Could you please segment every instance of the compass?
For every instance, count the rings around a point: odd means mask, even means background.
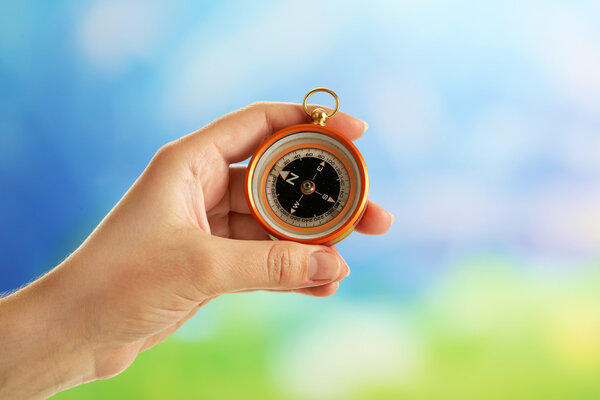
[[[362,217],[367,204],[368,176],[364,160],[354,144],[340,133],[325,126],[326,120],[334,116],[340,107],[337,95],[329,89],[319,88],[310,91],[305,97],[303,103],[304,110],[312,118],[313,123],[293,125],[278,131],[262,143],[254,154],[247,169],[245,186],[247,200],[254,217],[272,238],[315,244],[334,244],[348,236]],[[330,93],[337,103],[331,115],[321,108],[308,112],[307,101],[310,95],[320,91]]]

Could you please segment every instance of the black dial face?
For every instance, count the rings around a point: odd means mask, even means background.
[[[304,228],[320,226],[332,220],[342,211],[348,200],[350,189],[350,180],[348,172],[342,162],[331,153],[320,148],[307,147],[300,149],[294,150],[286,154],[277,161],[270,172],[267,181],[267,198],[270,207],[279,218],[288,224]]]
[[[294,215],[301,218],[307,218],[321,216],[333,207],[335,201],[339,196],[340,187],[338,175],[332,166],[321,159],[314,157],[303,157],[291,162],[280,171],[276,186],[277,198],[283,209],[293,211]],[[299,176],[293,182],[289,179],[295,176]],[[287,177],[284,181],[283,176]]]

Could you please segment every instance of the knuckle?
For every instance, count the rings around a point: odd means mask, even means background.
[[[152,163],[157,164],[170,161],[175,157],[176,147],[176,142],[170,142],[160,147],[153,157]]]
[[[269,281],[279,286],[283,286],[290,281],[293,275],[293,266],[292,253],[290,246],[276,242],[272,244],[267,256],[267,272]]]
[[[262,109],[266,107],[269,103],[265,101],[258,101],[251,103],[246,107],[249,109]]]
[[[252,103],[251,103],[244,107],[239,111],[244,112],[256,113],[258,115],[260,115],[266,113],[269,108],[273,103],[272,102],[264,101],[257,101]]]

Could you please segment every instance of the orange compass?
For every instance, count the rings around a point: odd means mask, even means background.
[[[312,123],[294,125],[278,131],[262,143],[254,154],[247,169],[245,185],[247,201],[254,217],[272,238],[312,244],[335,244],[349,235],[360,220],[366,208],[369,183],[366,165],[361,155],[352,142],[340,133],[325,126],[326,120],[334,116],[339,108],[339,99],[333,91],[323,88],[316,88],[307,93],[303,101],[303,108],[312,119]],[[306,100],[315,92],[326,92],[332,95],[336,101],[335,109],[328,115],[325,110],[318,108],[309,113]]]

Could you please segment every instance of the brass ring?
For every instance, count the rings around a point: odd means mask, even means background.
[[[338,112],[339,108],[339,102],[337,94],[331,90],[326,88],[317,88],[310,90],[305,96],[303,100],[303,106],[304,110],[309,117],[312,114],[308,111],[307,106],[307,101],[309,97],[313,94],[317,92],[325,92],[330,94],[335,100],[335,107],[332,113],[328,115],[327,114],[327,118],[331,118],[332,117]]]

